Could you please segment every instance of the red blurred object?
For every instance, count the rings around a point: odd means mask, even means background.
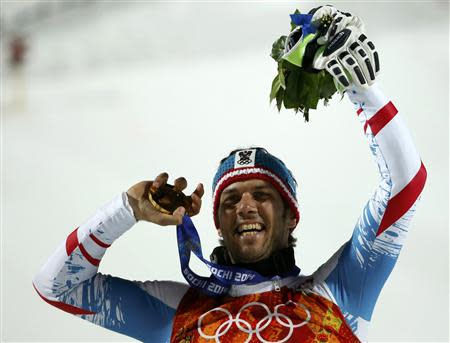
[[[11,40],[10,45],[10,61],[12,65],[19,65],[23,64],[24,60],[24,58],[27,48],[24,38],[19,36],[16,36]]]

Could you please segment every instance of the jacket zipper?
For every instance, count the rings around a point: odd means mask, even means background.
[[[276,292],[279,292],[281,289],[280,285],[279,280],[280,279],[276,278],[272,280],[273,287]]]

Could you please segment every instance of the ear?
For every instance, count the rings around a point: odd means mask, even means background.
[[[219,237],[222,238],[223,236],[222,237],[222,232],[220,228],[217,228],[217,232]]]
[[[286,226],[289,230],[291,234],[297,226],[296,217],[292,211],[290,210],[288,211],[286,211]]]

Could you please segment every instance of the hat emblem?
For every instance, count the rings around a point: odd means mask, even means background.
[[[238,153],[239,157],[239,159],[237,162],[237,164],[242,165],[247,165],[252,163],[252,161],[250,157],[252,153],[252,151],[250,150],[244,150],[246,151],[241,151]]]

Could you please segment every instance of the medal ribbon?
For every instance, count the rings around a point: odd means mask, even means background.
[[[271,280],[275,277],[265,277],[254,271],[247,269],[231,266],[225,266],[210,262],[203,257],[200,239],[197,231],[190,217],[185,214],[181,224],[177,226],[177,236],[180,261],[182,273],[189,285],[202,291],[202,292],[211,296],[220,296],[226,294],[232,285],[253,284]],[[209,277],[200,276],[191,270],[189,266],[191,253],[193,253],[208,267],[211,272]],[[286,274],[281,277],[291,276],[295,276],[300,273],[300,269],[296,266],[293,270]]]

